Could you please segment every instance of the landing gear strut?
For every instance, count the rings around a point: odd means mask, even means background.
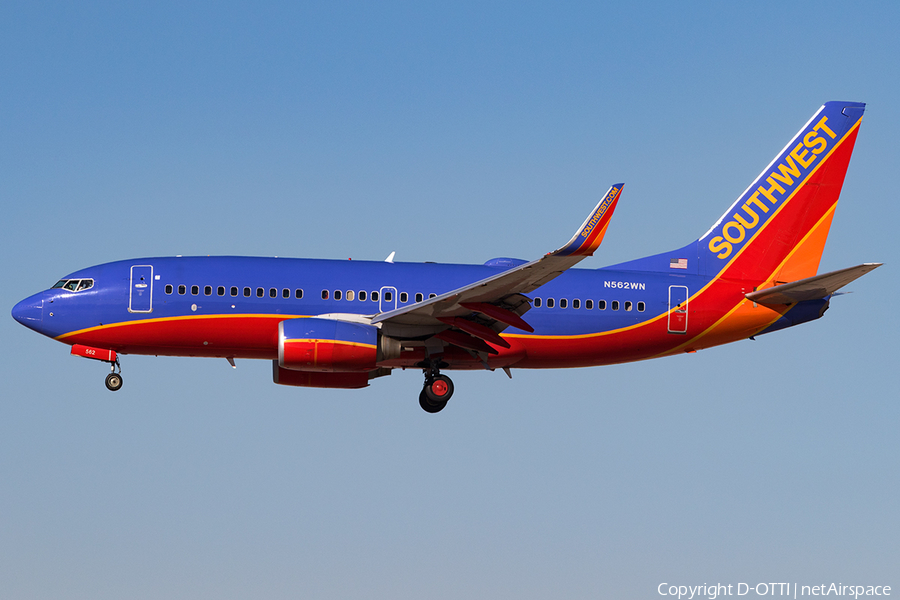
[[[425,381],[423,389],[419,396],[419,403],[423,410],[430,413],[436,413],[441,411],[446,405],[453,393],[454,387],[451,379],[445,375],[441,375],[436,365],[431,367],[423,369],[425,376]]]
[[[117,356],[115,362],[111,364],[111,373],[106,376],[105,383],[106,387],[111,391],[118,391],[123,386],[123,379],[121,375],[121,367]],[[116,368],[120,371],[116,374]]]

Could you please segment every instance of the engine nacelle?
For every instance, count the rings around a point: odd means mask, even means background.
[[[375,369],[378,361],[397,357],[400,353],[400,345],[398,341],[382,335],[378,328],[371,325],[327,319],[309,318],[283,320],[279,325],[278,366],[284,369],[299,371],[325,373],[367,373]]]

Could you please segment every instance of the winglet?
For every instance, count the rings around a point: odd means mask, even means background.
[[[551,254],[557,256],[592,256],[594,252],[601,244],[621,193],[624,183],[613,184],[607,193],[590,214],[571,240],[564,246]]]

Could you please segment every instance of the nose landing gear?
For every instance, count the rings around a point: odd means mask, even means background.
[[[121,375],[121,367],[117,356],[115,362],[111,364],[111,373],[106,376],[105,383],[107,389],[111,391],[118,391],[123,386],[123,379]],[[117,374],[116,371],[117,366],[119,371]]]
[[[445,375],[441,375],[437,367],[433,367],[424,369],[425,379],[424,387],[419,396],[419,402],[422,409],[430,413],[436,413],[441,411],[446,405],[453,393],[454,387],[451,379]]]
[[[119,362],[118,353],[114,350],[87,346],[79,344],[73,344],[71,351],[72,355],[78,356],[107,363],[111,365],[111,373],[106,377],[105,384],[110,391],[117,391],[122,387],[123,381],[121,374],[121,367]],[[116,371],[118,367],[118,374]]]

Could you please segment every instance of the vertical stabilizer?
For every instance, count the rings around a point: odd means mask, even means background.
[[[689,273],[759,281],[761,286],[774,285],[814,276],[817,271],[866,104],[854,102],[828,102],[822,106],[701,239],[677,250],[617,265],[618,269],[664,271],[676,269]]]
[[[865,104],[850,102],[829,102],[822,106],[719,220],[698,242],[698,252],[702,270],[709,275],[721,274],[736,279],[759,279],[775,283],[793,281],[815,275],[817,270],[852,152]]]

